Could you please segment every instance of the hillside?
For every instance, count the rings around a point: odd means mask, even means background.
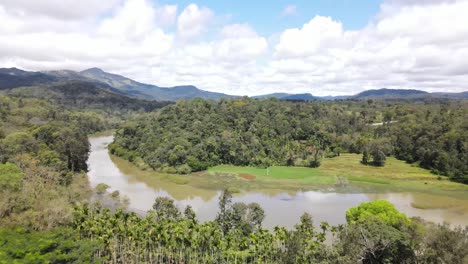
[[[231,98],[235,96],[201,90],[196,87],[191,85],[168,87],[162,87],[138,82],[120,75],[109,73],[97,68],[93,68],[79,72],[67,70],[36,72],[25,71],[15,68],[0,68],[0,90],[6,90],[23,86],[48,86],[62,84],[71,81],[84,81],[95,85],[101,88],[132,97],[148,100],[175,101],[185,99],[202,98],[209,99]]]
[[[48,86],[41,86],[21,87],[12,89],[6,93],[14,97],[31,98],[43,99],[48,101],[52,101],[68,108],[89,109],[99,109],[107,111],[133,111],[148,112],[172,103],[165,101],[151,101],[132,98],[114,92],[114,88],[111,89],[112,91],[102,89],[93,83],[78,81],[71,81],[64,83]]]
[[[118,90],[127,95],[134,97],[145,99],[175,101],[183,99],[201,98],[208,99],[216,99],[233,97],[225,94],[204,91],[190,85],[185,86],[163,87],[156,86],[154,85],[141,83],[120,75],[106,72],[98,68],[93,68],[78,72],[67,71],[67,79],[82,79],[84,78],[106,84]],[[57,72],[48,72],[58,78],[63,71]]]
[[[53,76],[38,72],[29,72],[25,71],[15,68],[0,68],[0,90],[9,89],[22,86],[29,86],[50,84],[59,80]]]
[[[424,91],[417,90],[403,89],[392,89],[382,88],[384,89],[373,90],[369,90],[359,93],[358,94],[353,96],[352,98],[357,99],[407,99],[424,97],[428,95],[429,95],[429,93]]]

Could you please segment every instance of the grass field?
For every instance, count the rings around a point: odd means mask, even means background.
[[[343,154],[338,157],[324,160],[319,168],[288,167],[274,166],[267,169],[252,167],[241,167],[226,165],[222,165],[210,168],[209,171],[212,175],[218,173],[246,174],[255,176],[257,178],[248,181],[269,182],[270,184],[274,182],[278,185],[308,189],[327,188],[336,188],[344,179],[347,184],[344,186],[343,191],[350,191],[350,189],[357,188],[361,191],[380,191],[384,190],[393,191],[401,191],[450,192],[456,195],[467,196],[468,186],[452,182],[445,177],[439,177],[426,170],[391,157],[387,158],[386,165],[382,167],[365,166],[360,163],[361,156],[356,154]]]
[[[211,168],[207,171],[183,175],[162,173],[151,170],[142,170],[132,163],[115,156],[111,156],[113,162],[132,182],[142,182],[158,190],[165,190],[177,199],[187,199],[194,196],[198,196],[207,201],[213,198],[220,189],[227,188],[236,193],[241,192],[260,192],[265,194],[274,195],[281,193],[295,194],[298,190],[316,190],[328,192],[381,194],[398,192],[403,193],[411,193],[414,199],[410,206],[421,209],[460,208],[468,211],[468,185],[459,184],[450,181],[445,177],[439,177],[430,173],[429,171],[389,157],[385,167],[376,167],[361,165],[360,160],[360,155],[352,154],[344,154],[339,157],[323,160],[322,165],[318,168],[288,167],[275,166],[268,169],[268,175],[266,169],[251,167],[241,167],[226,165],[222,165]],[[337,183],[348,183],[343,186]]]

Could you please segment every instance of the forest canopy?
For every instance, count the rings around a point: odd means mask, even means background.
[[[468,101],[454,101],[432,100],[418,102],[410,101],[326,101],[295,102],[272,99],[261,100],[242,98],[243,99],[214,101],[199,99],[179,102],[127,123],[116,132],[115,142],[109,147],[112,153],[138,163],[144,162],[154,169],[169,172],[186,173],[203,170],[213,165],[224,164],[267,167],[273,165],[319,167],[321,159],[336,156],[343,152],[358,153],[363,154],[363,164],[378,166],[385,166],[385,157],[392,155],[409,163],[415,163],[438,174],[447,176],[456,181],[468,183],[468,136],[466,132],[468,128]]]

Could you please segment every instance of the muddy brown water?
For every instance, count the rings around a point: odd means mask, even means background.
[[[259,190],[239,193],[234,196],[234,201],[239,201],[247,203],[256,202],[260,204],[265,211],[266,215],[264,226],[270,228],[276,225],[292,228],[304,212],[310,213],[313,217],[315,223],[326,221],[333,225],[345,223],[345,212],[350,208],[358,205],[363,202],[379,199],[384,199],[390,201],[401,211],[410,216],[418,216],[429,221],[440,222],[447,222],[454,225],[468,225],[468,199],[461,199],[425,193],[342,193],[314,191],[305,191],[289,192],[278,190]],[[188,205],[192,206],[200,221],[214,220],[218,209],[217,204],[223,186],[205,188],[169,181],[163,177],[158,177],[153,173],[148,173],[140,170],[130,163],[109,155],[106,146],[113,141],[113,136],[90,137],[91,151],[88,162],[89,168],[88,176],[92,188],[101,183],[105,183],[110,186],[111,191],[117,190],[129,199],[131,208],[141,211],[150,210],[156,196],[165,196],[173,198],[181,209]],[[434,200],[439,204],[451,205],[438,209],[425,209],[415,208],[411,205]]]

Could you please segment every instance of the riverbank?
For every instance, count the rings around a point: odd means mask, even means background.
[[[455,198],[468,199],[468,185],[452,182],[446,177],[434,175],[430,171],[388,156],[385,167],[368,166],[361,164],[361,156],[357,154],[343,154],[338,157],[323,159],[322,165],[318,168],[275,166],[267,168],[234,166],[230,165],[221,165],[210,168],[206,171],[198,172],[186,175],[162,173],[150,169],[142,170],[137,166],[116,156],[111,155],[113,162],[119,165],[121,169],[130,174],[144,174],[145,176],[181,185],[188,185],[199,188],[216,191],[225,188],[229,188],[236,193],[263,190],[269,193],[304,191],[312,190],[317,191],[347,193],[413,192],[442,195]],[[417,206],[422,208],[430,207],[430,204],[418,204]],[[440,209],[441,205],[434,205],[435,207]]]
[[[270,183],[275,182],[278,186],[291,188],[306,189],[331,189],[335,191],[342,191],[347,192],[355,190],[362,192],[400,191],[398,192],[411,191],[424,192],[442,194],[457,197],[468,198],[468,185],[452,182],[445,177],[440,177],[427,170],[396,159],[392,157],[387,158],[385,167],[378,167],[368,166],[361,164],[361,156],[357,154],[343,154],[339,157],[323,159],[322,164],[319,168],[290,167],[274,166],[267,169],[251,167],[242,167],[227,165],[221,165],[209,169],[207,174],[222,174],[229,173],[234,175],[240,179],[244,179],[250,182],[254,181],[266,183]]]
[[[424,170],[396,160],[388,159],[388,165],[400,170],[399,165],[404,167],[400,174],[390,175],[381,168],[362,166],[358,161],[359,155],[343,155],[338,158],[324,160],[320,168],[276,167],[270,168],[267,176],[265,169],[245,167],[220,166],[212,168],[208,171],[185,175],[159,173],[152,170],[141,170],[132,163],[115,156],[110,155],[106,147],[112,140],[112,136],[90,138],[91,148],[88,177],[93,187],[100,183],[105,183],[111,187],[109,191],[118,190],[123,197],[128,197],[131,208],[143,211],[150,209],[156,197],[164,196],[174,199],[180,208],[191,205],[200,221],[213,220],[216,215],[220,189],[229,188],[237,191],[233,200],[247,203],[258,202],[268,214],[264,225],[270,227],[277,225],[293,227],[303,212],[309,212],[318,223],[323,220],[333,224],[345,223],[344,214],[346,210],[363,202],[381,199],[389,200],[400,210],[411,216],[418,216],[430,221],[439,222],[446,221],[453,224],[464,224],[468,218],[468,187],[444,180],[438,181],[437,177]],[[434,186],[423,191],[419,185],[411,192],[411,183],[419,180],[426,179],[429,186]],[[336,184],[337,175],[346,175],[351,178],[346,186],[341,187]],[[398,188],[397,181],[406,182],[405,188]],[[377,180],[384,181],[385,176],[390,183],[376,183]],[[352,163],[359,168],[352,168]]]

